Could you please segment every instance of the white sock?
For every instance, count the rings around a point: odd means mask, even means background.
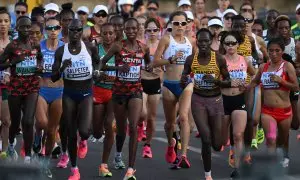
[[[122,152],[116,152],[115,156],[121,157],[122,156]]]
[[[211,176],[211,171],[207,172],[205,172],[205,177],[207,177]]]
[[[79,168],[76,166],[75,167],[71,167],[72,170],[77,169]]]
[[[31,157],[29,156],[25,156],[24,161],[25,162],[32,160],[31,159]]]

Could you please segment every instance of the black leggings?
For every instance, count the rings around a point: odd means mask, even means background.
[[[77,131],[78,129],[79,133],[81,140],[87,140],[89,137],[89,131],[90,125],[92,121],[93,102],[93,98],[92,96],[88,96],[83,99],[79,101],[74,100],[70,97],[66,95],[63,95],[63,107],[62,120],[63,122],[64,120],[67,125],[68,139],[67,137],[69,155],[70,157],[72,167],[76,167],[77,163]]]
[[[14,143],[14,140],[19,128],[20,122],[20,120],[22,124],[23,135],[25,154],[27,156],[31,156],[31,149],[33,141],[33,136],[34,116],[35,114],[38,97],[38,93],[34,93],[24,96],[8,96],[8,101],[11,119],[11,125],[9,129],[9,143],[12,144]],[[21,111],[23,112],[22,121],[21,121]]]

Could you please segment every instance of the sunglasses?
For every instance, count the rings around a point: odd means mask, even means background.
[[[83,31],[83,28],[69,28],[69,31],[74,32],[79,32]]]
[[[149,11],[157,11],[157,8],[154,8],[150,7],[146,9]]]
[[[78,11],[77,14],[80,15],[86,15],[87,13],[83,11]]]
[[[23,15],[27,12],[23,11],[16,11],[16,14],[21,14]]]
[[[172,32],[172,28],[167,28],[168,33],[169,32]]]
[[[240,10],[245,13],[246,12],[250,12],[251,14],[252,10],[253,9],[248,9],[244,8]]]
[[[100,17],[104,18],[108,16],[106,13],[96,13],[93,15],[99,18]]]
[[[185,21],[182,22],[178,21],[172,21],[172,25],[177,26],[186,26],[187,24],[187,22]]]
[[[232,21],[233,16],[225,16],[224,19],[226,20],[230,20],[231,19]]]
[[[229,42],[224,42],[224,45],[228,46],[231,47],[229,46],[234,46],[238,44],[238,42],[237,41],[233,42],[234,41],[227,41]]]
[[[151,33],[151,32],[155,32],[155,33],[159,31],[159,29],[155,28],[157,29],[146,29],[146,32]]]
[[[245,18],[245,22],[248,23],[253,23],[254,21],[254,19],[251,19]]]
[[[49,31],[54,31],[62,29],[61,28],[61,26],[57,25],[55,26],[46,26],[45,29]]]

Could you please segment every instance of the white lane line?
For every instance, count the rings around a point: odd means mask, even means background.
[[[202,152],[200,148],[196,148],[196,147],[189,146],[189,151],[195,152],[196,153],[201,154]],[[168,143],[167,139],[165,138],[158,137],[154,137],[153,139],[161,142]],[[212,152],[212,157],[217,157],[215,158],[223,159],[220,155],[213,153]]]

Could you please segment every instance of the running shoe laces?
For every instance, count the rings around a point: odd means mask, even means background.
[[[137,170],[129,169],[128,169],[125,176],[123,180],[136,180],[136,176],[135,178],[134,174],[136,171]]]
[[[143,147],[143,157],[146,158],[152,158],[152,151],[150,146],[146,145]]]
[[[260,144],[262,144],[264,141],[265,137],[263,128],[258,128],[257,132],[257,136],[256,140],[257,138],[257,143]]]
[[[167,147],[167,151],[165,155],[165,158],[168,163],[170,163],[174,162],[176,158],[176,154],[174,148],[175,144],[176,146],[176,142],[175,138],[172,138],[171,142],[171,146],[169,146]]]
[[[258,146],[257,139],[252,139],[251,145],[251,149],[252,148],[257,150],[258,148]]]
[[[101,164],[99,167],[99,176],[104,177],[112,177],[112,173],[108,170],[108,168],[107,164]]]
[[[191,164],[190,166],[190,163],[185,155],[182,155],[177,165],[178,166],[182,168],[190,168]]]
[[[87,151],[88,151],[87,142],[86,140],[82,140],[84,141],[80,141],[78,151],[78,157],[82,159],[86,157]]]
[[[120,156],[115,156],[114,161],[115,169],[124,169],[125,167],[125,165],[123,161],[122,162],[122,157]]]
[[[71,168],[71,174],[68,179],[69,180],[80,180],[80,176],[79,169],[77,168]]]
[[[69,158],[67,154],[65,153],[63,153],[60,158],[60,160],[57,165],[57,167],[62,168],[67,168],[68,162],[69,162]]]

